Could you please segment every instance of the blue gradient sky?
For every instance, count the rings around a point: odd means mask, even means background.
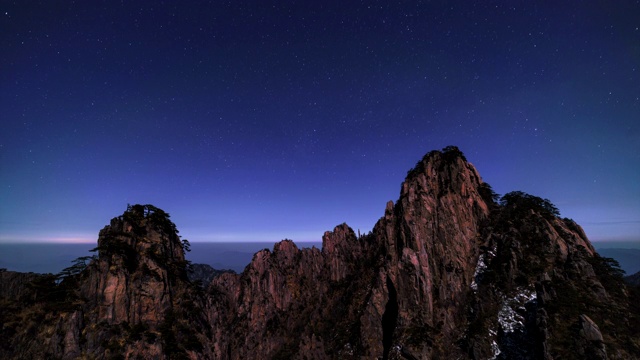
[[[169,212],[184,237],[192,241],[276,241],[286,237],[299,241],[318,241],[324,231],[344,222],[366,233],[383,213],[385,201],[397,199],[404,175],[427,151],[457,144],[498,193],[519,190],[550,199],[564,215],[582,224],[591,240],[640,240],[640,6],[637,1],[540,3],[524,1],[455,2],[279,2],[125,2],[4,2],[0,5],[0,242],[94,242],[100,229],[132,203],[151,203]]]

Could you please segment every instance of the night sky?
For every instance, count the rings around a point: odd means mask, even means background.
[[[383,214],[386,201],[397,199],[405,174],[428,151],[456,144],[498,193],[520,190],[551,200],[563,214],[582,224],[591,240],[640,240],[640,3],[636,1],[476,1],[391,2],[314,1],[278,2],[88,1],[21,1],[0,1],[0,242],[69,241],[96,241],[99,230],[131,203],[153,204],[170,213],[182,236],[192,241],[315,241],[342,221],[366,233]]]

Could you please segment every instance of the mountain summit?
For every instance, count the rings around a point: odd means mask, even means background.
[[[271,250],[258,251],[241,274],[223,273],[203,287],[187,278],[190,265],[183,255],[190,245],[180,239],[167,213],[150,205],[133,205],[100,232],[96,256],[77,259],[72,266],[57,276],[0,272],[1,330],[0,357],[7,359],[42,358],[132,359],[143,358],[178,359],[640,359],[639,291],[623,284],[622,273],[612,259],[600,258],[578,224],[562,217],[550,201],[518,191],[498,197],[456,146],[428,153],[407,174],[396,203],[388,202],[383,215],[369,233],[359,237],[344,223],[324,233],[322,249],[299,249],[292,240],[283,240]]]

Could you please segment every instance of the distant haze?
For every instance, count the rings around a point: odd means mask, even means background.
[[[594,242],[593,244],[600,256],[612,258],[618,261],[621,267],[626,273],[628,276],[640,271],[640,241],[636,241],[634,242]]]
[[[97,244],[69,244],[53,243],[7,244],[0,243],[0,268],[5,268],[12,271],[44,273],[57,273],[71,264],[76,257],[91,255],[89,251],[94,248]],[[255,252],[264,249],[272,250],[274,243],[262,242],[242,242],[238,243],[191,243],[191,252],[186,253],[186,258],[194,263],[208,264],[217,269],[229,269],[240,272],[249,264]],[[321,248],[322,242],[302,242],[295,244],[300,248],[315,246]]]
[[[0,243],[0,268],[5,268],[12,271],[46,273],[56,273],[71,265],[71,261],[78,257],[90,255],[89,250],[95,247],[96,243],[72,244],[50,243],[11,244]],[[240,273],[249,264],[255,252],[264,249],[272,250],[275,242],[204,243],[195,242],[190,244],[192,251],[186,254],[187,259],[195,263],[208,264],[217,269],[230,269]],[[619,261],[623,270],[630,274],[640,271],[640,241],[634,242],[593,242],[594,246],[601,256],[611,257]],[[310,247],[314,246],[321,249],[323,243],[319,242],[295,242],[299,248]]]

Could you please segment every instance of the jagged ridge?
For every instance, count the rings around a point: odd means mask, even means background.
[[[571,220],[558,218],[559,212],[548,200],[515,191],[499,198],[455,146],[429,153],[406,175],[397,203],[388,202],[383,216],[368,235],[358,236],[345,223],[324,234],[322,249],[300,249],[288,239],[267,250],[259,251],[241,274],[226,273],[214,278],[205,290],[187,279],[189,263],[183,257],[188,244],[181,241],[167,213],[150,205],[134,205],[100,232],[97,257],[84,270],[71,272],[57,285],[52,277],[27,278],[2,273],[2,314],[2,358],[133,358],[138,357],[212,359],[280,358],[335,359],[366,358],[400,359],[453,358],[485,359],[636,358],[640,355],[637,292],[627,291],[614,264],[596,254],[581,228]],[[23,302],[12,301],[11,294]]]

